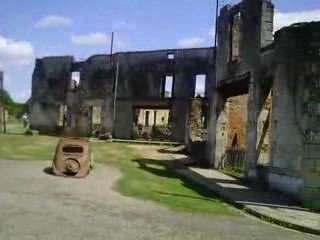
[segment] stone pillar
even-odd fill
[[[210,102],[209,103],[210,109],[209,107],[208,124],[207,140],[206,155],[206,164],[209,168],[210,167],[218,168],[220,162],[218,158],[216,156],[216,141],[217,127],[217,123],[219,116],[223,109],[225,104],[225,101],[221,93],[216,89],[213,94]]]
[[[154,110],[154,117],[153,122],[153,126],[156,126],[157,124],[157,112],[158,111]]]
[[[189,84],[193,82],[193,74],[186,72],[181,71],[176,73],[174,79],[173,94],[173,98],[171,102],[172,120],[172,141],[184,142],[185,138],[186,121],[187,115],[188,101],[188,97],[190,96],[189,92],[191,92]]]
[[[257,173],[256,169],[257,165],[257,153],[256,149],[257,135],[257,128],[259,111],[258,102],[259,95],[258,79],[255,79],[254,76],[251,76],[249,85],[248,100],[248,106],[247,129],[246,153],[245,162],[245,170],[247,178],[252,180],[257,177]]]

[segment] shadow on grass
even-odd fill
[[[203,197],[209,200],[226,202],[230,202],[264,206],[273,206],[278,208],[293,209],[300,209],[301,205],[289,196],[270,191],[266,191],[260,188],[256,189],[254,188],[255,186],[241,184],[237,179],[225,179],[207,178],[211,183],[212,185],[216,187],[217,194],[208,188],[185,177],[173,171],[178,168],[182,168],[180,160],[166,160],[144,159],[133,160],[138,163],[140,168],[157,176],[181,180],[183,186],[196,192]],[[181,195],[178,193],[168,193],[158,192],[159,194],[194,198],[193,196]],[[237,185],[246,187],[244,188],[236,188]],[[162,169],[158,167],[162,165]],[[203,176],[199,176],[200,178],[204,178]]]
[[[203,200],[211,202],[219,202],[215,199],[213,199],[208,197],[204,198],[206,197],[198,197],[182,194],[173,193],[160,191],[152,191],[155,193],[162,195],[172,196],[176,197],[189,198],[200,200]]]
[[[153,174],[157,176],[162,177],[181,180],[183,186],[192,190],[203,197],[196,197],[177,193],[173,193],[158,191],[152,191],[162,195],[167,195],[180,197],[191,198],[209,201],[214,202],[219,202],[223,200],[213,193],[213,192],[202,185],[195,182],[173,171],[175,170],[173,169],[184,168],[186,167],[178,160],[165,160],[143,159],[136,159],[132,161],[139,163],[139,168],[143,170]],[[159,166],[164,168],[158,168]]]
[[[156,151],[160,152],[158,153],[174,154],[187,154],[186,150],[184,149],[186,148],[182,148],[179,146],[177,147],[170,147],[162,148]]]

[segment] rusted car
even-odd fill
[[[94,166],[94,162],[93,155],[90,145],[89,139],[77,138],[61,138],[58,143],[56,149],[55,155],[54,157],[52,166],[54,174],[60,176],[69,176],[78,178],[87,176],[90,171]]]

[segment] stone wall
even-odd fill
[[[235,6],[227,5],[221,9],[218,24],[217,73],[217,87],[214,91],[211,105],[207,153],[208,162],[216,167],[220,166],[225,147],[230,141],[236,130],[242,138],[246,138],[245,144],[240,139],[240,145],[245,145],[246,149],[246,176],[250,179],[255,180],[260,179],[257,165],[270,166],[268,180],[270,187],[291,194],[301,200],[307,206],[319,208],[320,190],[319,168],[320,144],[319,99],[320,59],[320,23],[309,23],[295,24],[277,32],[273,42],[273,14],[274,6],[270,0],[244,0]],[[226,101],[230,98],[247,93],[247,117],[244,116],[242,101]],[[225,125],[228,133],[228,139],[221,135],[225,133]],[[246,120],[246,132],[242,131]]]
[[[33,76],[33,82],[31,104],[31,127],[39,130],[44,129],[54,132],[59,128],[59,122],[61,106],[67,106],[73,119],[71,124],[74,132],[88,135],[93,128],[92,109],[96,107],[101,108],[101,126],[100,132],[111,132],[115,138],[132,139],[133,109],[137,108],[154,109],[169,109],[172,113],[172,140],[184,142],[185,122],[189,97],[194,97],[197,74],[206,74],[206,96],[210,96],[215,80],[212,70],[214,66],[213,48],[200,48],[196,49],[178,49],[137,52],[116,53],[112,57],[112,63],[109,55],[95,55],[82,62],[74,62],[72,57],[49,57],[37,60]],[[165,97],[165,76],[173,76],[172,97]],[[73,71],[80,72],[80,83],[78,87],[72,87],[71,76]],[[169,54],[174,57],[169,58]]]
[[[228,121],[227,125],[228,131],[228,147],[235,147],[245,149],[246,147],[246,137],[247,117],[247,113],[248,95],[244,95],[240,96],[232,97],[228,99],[227,108],[227,115]]]
[[[217,69],[216,73],[217,89],[214,89],[214,95],[218,97],[212,97],[210,117],[207,154],[207,158],[211,165],[216,167],[220,165],[221,158],[220,153],[224,151],[219,146],[216,150],[216,144],[222,141],[218,125],[221,124],[220,115],[225,113],[220,109],[224,109],[227,101],[231,97],[248,94],[247,116],[245,117],[241,110],[232,110],[231,116],[236,113],[237,117],[231,117],[231,128],[240,129],[241,139],[245,139],[245,144],[241,143],[242,146],[246,146],[246,173],[254,178],[257,175],[256,170],[257,163],[260,156],[256,149],[256,145],[259,140],[258,126],[259,116],[262,111],[265,100],[270,91],[273,78],[273,63],[274,59],[270,53],[273,50],[262,52],[262,50],[272,43],[273,33],[272,27],[274,6],[269,0],[244,0],[235,5],[226,5],[220,11],[218,26]],[[230,140],[234,135],[234,131],[230,129],[228,133]]]
[[[283,29],[276,33],[275,44],[275,48],[277,63],[274,86],[272,121],[272,166],[269,180],[271,187],[290,193],[300,198],[306,206],[311,206],[316,208],[320,208],[320,139],[320,113],[319,109],[320,101],[320,59],[319,53],[320,43],[320,23],[311,23],[307,24],[297,24]],[[280,176],[288,180],[282,182]]]

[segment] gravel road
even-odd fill
[[[44,172],[45,167],[50,166],[50,162],[28,161],[10,161],[0,160],[0,239],[24,239],[28,240],[39,239],[43,240],[74,239],[131,239],[184,239],[237,240],[241,239],[252,240],[302,239],[306,240],[319,238],[278,227],[247,216],[236,217],[232,216],[206,215],[183,213],[177,213],[150,201],[145,201],[123,196],[112,188],[121,175],[118,169],[104,165],[97,165],[94,172],[84,179],[76,179],[56,177]]]

